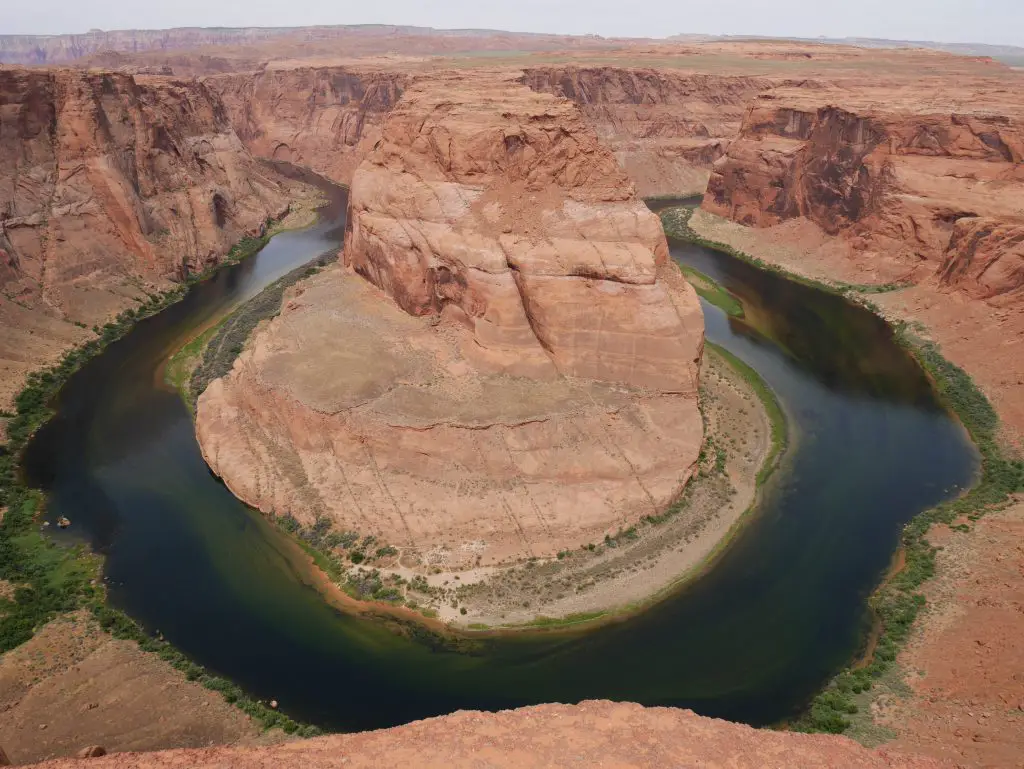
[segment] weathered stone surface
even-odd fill
[[[779,89],[758,99],[747,115],[739,136],[716,164],[704,202],[704,209],[754,227],[770,227],[793,219],[805,219],[859,252],[876,252],[880,259],[896,260],[921,277],[939,271],[945,284],[962,286],[975,296],[989,298],[1024,286],[1020,252],[1024,223],[1024,120],[1018,107],[980,100],[968,89],[943,93],[950,106],[936,105],[932,94],[916,93],[913,99],[897,98],[881,89],[865,88],[851,91]],[[977,103],[969,107],[964,103],[972,94]]]
[[[146,296],[142,291],[169,288],[171,282],[215,263],[243,236],[258,233],[267,217],[287,210],[290,184],[255,161],[236,136],[217,97],[199,82],[69,70],[36,70],[0,68],[0,317],[5,333],[0,336],[0,406],[4,406],[26,372],[48,363],[67,345],[88,335],[71,321],[91,327]]]
[[[408,78],[405,73],[336,66],[319,67],[273,68],[254,73],[248,72],[207,78],[204,82],[222,98],[236,132],[252,153],[260,157],[286,161],[307,167],[341,184],[350,185],[354,171],[379,139],[382,119],[398,100]]]
[[[8,294],[16,282],[23,282],[25,292],[38,285],[47,299],[61,306],[74,305],[76,290],[123,282],[127,276],[176,278],[214,262],[242,236],[258,231],[266,217],[287,208],[287,193],[276,176],[262,170],[237,139],[217,98],[200,84],[161,78],[135,78],[121,74],[60,71],[1,70],[0,79],[4,117],[0,148],[0,250],[0,269]]]
[[[959,287],[975,298],[987,299],[995,297],[1015,295],[1019,297],[1024,291],[1024,221],[1010,223],[989,217],[962,217],[955,222],[939,273],[941,282],[945,285]]]
[[[723,155],[731,139],[738,133],[744,112],[755,95],[777,84],[779,80],[762,76],[687,73],[623,66],[569,66],[528,67],[521,80],[533,89],[554,94],[574,101],[616,157],[643,196],[700,194],[704,192],[712,164]]]
[[[340,267],[301,285],[280,316],[257,333],[229,376],[213,383],[198,401],[197,432],[206,458],[237,495],[266,512],[293,515],[306,524],[326,515],[342,528],[373,534],[427,566],[441,562],[456,569],[554,553],[594,541],[668,505],[690,477],[704,431],[697,405],[697,377],[703,342],[703,319],[695,294],[667,258],[667,246],[658,221],[635,196],[632,185],[571,103],[531,91],[504,73],[431,77],[411,84],[388,119],[379,145],[353,176],[344,269]]]
[[[603,701],[589,701],[574,705],[542,705],[497,713],[461,712],[379,731],[337,735],[261,748],[215,748],[143,754],[118,754],[88,761],[90,769],[200,768],[305,766],[309,769],[356,769],[385,766],[413,766],[428,769],[466,769],[484,767],[499,769],[539,769],[543,767],[592,766],[652,769],[667,767],[705,767],[709,769],[788,769],[792,767],[831,767],[846,769],[940,769],[954,764],[883,749],[870,750],[845,737],[764,730],[699,716],[690,711]],[[37,765],[51,769],[69,769],[79,764],[72,760],[59,760]]]
[[[658,219],[636,198],[633,186],[573,104],[527,90],[506,75],[426,78],[411,86],[389,119],[380,144],[353,178],[345,253],[346,263],[390,295],[405,311],[421,316],[452,307],[473,331],[474,355],[489,368],[544,376],[556,373],[624,383],[693,395],[704,327],[695,294],[666,262],[668,249]]]

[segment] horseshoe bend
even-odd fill
[[[1024,49],[967,44],[709,38],[631,39],[374,26],[193,28],[0,38],[0,764],[143,766],[382,766],[1018,766],[1024,747],[1020,593],[1024,430],[1024,176]]]
[[[301,286],[277,318],[258,331],[232,371],[199,396],[197,434],[210,465],[240,497],[266,512],[292,516],[308,526],[324,515],[339,528],[372,535],[426,566],[430,557],[456,569],[571,551],[664,510],[680,493],[696,463],[704,430],[696,401],[704,325],[696,294],[671,262],[658,218],[637,198],[632,185],[573,104],[533,91],[506,75],[426,78],[409,86],[387,119],[381,139],[352,176],[343,264]]]

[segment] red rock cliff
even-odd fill
[[[59,347],[77,336],[59,331],[59,322],[73,320],[89,325],[105,322],[111,313],[130,305],[146,285],[159,287],[217,261],[240,237],[258,232],[268,216],[284,212],[290,196],[288,184],[254,160],[234,133],[219,98],[200,83],[106,73],[4,69],[0,71],[0,291],[18,304],[0,298],[7,333],[0,346],[5,391],[18,385],[5,377],[38,367],[52,354],[40,350],[38,340],[56,336]]]
[[[1015,291],[1024,284],[1021,244],[1024,239],[1024,122],[1013,107],[945,110],[927,103],[886,103],[883,93],[827,92],[817,95],[781,89],[757,100],[746,115],[739,137],[714,167],[703,208],[751,226],[769,227],[791,219],[806,219],[860,251],[876,252],[902,261],[908,271],[923,266],[925,275],[940,270],[943,281],[983,298]]]
[[[236,132],[254,155],[303,165],[341,184],[349,184],[355,169],[379,138],[382,120],[401,96],[408,77],[401,73],[366,71],[340,67],[304,67],[293,69],[272,69],[260,72],[211,77],[205,81],[210,88],[219,93],[230,114]]]
[[[567,66],[529,68],[524,71],[523,82],[535,90],[554,94],[574,101],[635,183],[641,196],[700,193],[704,191],[712,163],[723,155],[729,142],[738,132],[744,111],[754,96],[777,83],[773,80],[762,77],[685,74],[662,70],[622,67],[587,67]]]

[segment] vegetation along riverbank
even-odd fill
[[[19,463],[30,438],[54,414],[51,405],[65,383],[80,367],[130,331],[135,324],[158,313],[182,299],[192,285],[257,253],[277,231],[308,222],[310,205],[298,205],[280,220],[267,220],[260,235],[245,238],[233,247],[222,261],[165,292],[152,294],[138,307],[124,311],[102,327],[93,328],[97,337],[67,352],[56,366],[31,374],[15,400],[14,412],[5,415],[7,442],[0,454],[0,588],[0,652],[6,652],[24,643],[55,618],[83,609],[113,638],[137,642],[140,649],[153,653],[192,681],[218,693],[266,728],[279,728],[288,733],[313,734],[316,729],[303,726],[267,704],[247,697],[238,687],[196,665],[161,637],[154,637],[122,612],[108,605],[102,580],[102,559],[83,545],[65,546],[53,542],[41,524],[46,496],[21,482]]]
[[[272,517],[278,527],[298,541],[327,579],[317,581],[322,591],[340,590],[349,599],[389,609],[388,616],[421,616],[427,626],[482,631],[498,629],[572,627],[618,618],[650,605],[704,570],[733,538],[754,505],[758,489],[776,465],[786,444],[786,421],[776,397],[753,369],[724,350],[710,345],[700,385],[706,437],[696,476],[668,510],[651,514],[616,533],[549,559],[532,558],[521,563],[456,570],[431,560],[432,554],[382,541],[371,531],[337,531],[326,516],[307,526],[287,512]],[[190,405],[213,379],[230,371],[253,329],[263,320],[277,315],[287,288],[327,265],[293,271],[183,348],[174,358],[168,373]]]
[[[916,620],[926,603],[922,588],[935,574],[936,548],[928,541],[928,532],[934,525],[965,526],[957,521],[974,521],[986,513],[1007,506],[1018,492],[1024,491],[1024,464],[999,440],[999,418],[994,408],[967,372],[944,357],[936,343],[923,337],[923,328],[909,321],[890,317],[864,295],[886,293],[904,288],[903,283],[874,286],[818,280],[791,272],[725,244],[705,237],[690,227],[693,209],[669,209],[661,213],[666,232],[671,237],[723,251],[735,257],[819,289],[837,293],[876,312],[891,324],[897,341],[915,357],[932,380],[942,401],[966,428],[980,455],[980,470],[975,484],[964,495],[917,514],[904,528],[900,540],[902,568],[894,570],[870,597],[869,604],[879,626],[872,653],[860,664],[849,666],[836,675],[811,703],[803,715],[790,726],[801,731],[851,732],[858,736],[870,727],[871,691],[878,682],[891,675],[897,655],[909,639]]]

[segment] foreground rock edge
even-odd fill
[[[312,769],[404,765],[428,768],[465,769],[487,765],[496,769],[580,765],[625,766],[652,769],[673,766],[744,769],[802,766],[831,766],[870,769],[936,769],[954,766],[934,759],[917,757],[885,749],[869,750],[847,738],[768,731],[699,716],[690,711],[603,701],[586,701],[576,705],[548,704],[495,713],[465,711],[378,731],[325,737],[257,749],[219,748],[111,755],[88,760],[95,769],[138,767],[271,767],[301,764]],[[79,765],[73,758],[36,765],[53,769]]]

